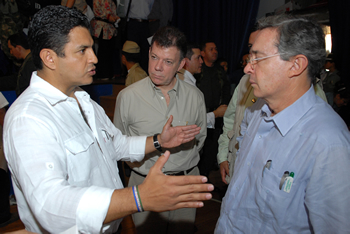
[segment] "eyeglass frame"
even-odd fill
[[[276,54],[275,54],[259,58],[251,59],[249,58],[251,57],[250,54],[248,58],[247,64],[250,63],[250,64],[254,69],[254,65],[255,65],[261,60],[274,57],[280,55],[285,54],[283,53],[278,53]],[[256,62],[253,64],[252,61]]]

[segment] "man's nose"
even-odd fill
[[[91,48],[90,54],[90,58],[92,63],[97,64],[98,62],[98,61],[97,57],[92,49]]]
[[[253,71],[254,71],[252,66],[250,62],[247,62],[246,66],[244,68],[244,73],[249,74],[253,73]]]
[[[160,71],[162,70],[163,66],[163,64],[161,60],[159,60],[161,59],[157,60],[155,66],[155,70]]]

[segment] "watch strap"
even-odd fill
[[[158,134],[159,133],[156,134],[153,136],[154,146],[158,151],[162,152],[162,149],[160,144],[157,138]]]

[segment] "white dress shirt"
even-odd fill
[[[184,69],[184,81],[191,85],[196,86],[196,80],[192,74],[188,71]],[[207,115],[207,128],[215,128],[215,116],[213,112],[208,112]]]
[[[100,106],[90,99],[89,95],[84,90],[75,91],[75,95],[81,106],[81,111],[75,98],[69,97],[42,79],[34,72],[32,76],[30,86],[14,103],[6,114],[4,130],[4,148],[11,172],[20,216],[28,231],[39,233],[60,233],[76,225],[78,231],[86,233],[113,232],[117,229],[121,220],[102,226],[107,213],[112,193],[116,189],[124,188],[118,173],[117,160],[129,160],[134,161],[143,159],[145,147],[146,137],[131,137],[123,136],[119,130],[114,126]]]

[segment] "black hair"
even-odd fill
[[[190,61],[191,59],[191,58],[194,53],[192,49],[197,49],[201,50],[200,49],[199,45],[192,43],[188,43],[187,46],[187,52],[185,57],[189,59]]]
[[[79,26],[87,29],[91,32],[90,24],[86,16],[74,8],[68,8],[63,6],[57,5],[50,5],[45,7],[36,13],[33,18],[29,25],[29,30],[28,35],[30,48],[32,53],[33,62],[38,70],[41,70],[43,67],[42,61],[40,57],[40,51],[45,48],[51,49],[60,57],[65,57],[64,50],[65,45],[69,42],[69,36],[68,36],[72,29]]]
[[[7,41],[9,41],[12,46],[15,47],[18,45],[22,46],[25,49],[29,49],[29,45],[28,40],[25,34],[23,33],[18,33],[14,34],[9,37],[8,37]]]

